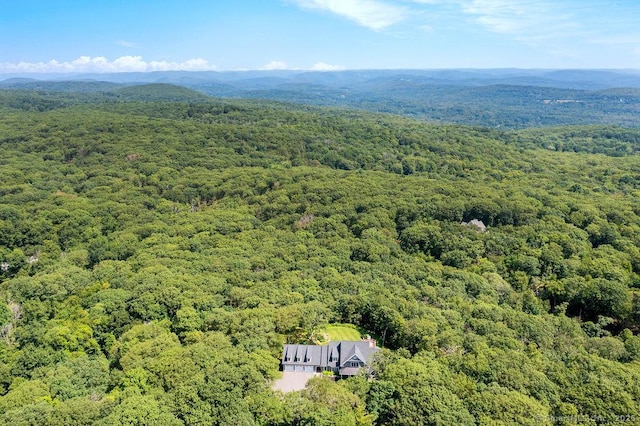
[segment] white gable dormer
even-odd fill
[[[338,360],[338,353],[335,347],[331,351],[329,358],[329,362],[337,362]]]

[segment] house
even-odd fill
[[[307,372],[319,373],[325,371],[330,371],[338,375],[345,377],[353,376],[362,368],[367,366],[373,354],[379,350],[374,339],[368,338],[361,341],[343,341],[331,342],[327,345],[306,345],[288,344],[284,346],[281,363],[284,372]]]

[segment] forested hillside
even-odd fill
[[[321,425],[640,424],[640,189],[639,130],[619,127],[566,127],[504,131],[453,125],[431,125],[398,116],[254,101],[207,100],[180,88],[124,88],[118,95],[0,91],[0,423],[5,424],[103,425],[314,424]],[[318,330],[330,323],[351,323],[375,337],[384,348],[373,366],[373,381],[360,376],[341,381],[314,379],[305,391],[283,395],[272,390],[283,343],[308,343]],[[462,223],[481,219],[487,230]]]
[[[640,88],[624,88],[613,90],[590,90],[532,86],[520,84],[497,84],[485,86],[461,86],[423,80],[400,75],[391,80],[373,81],[359,87],[330,87],[307,84],[282,84],[275,87],[254,88],[240,92],[216,85],[191,85],[196,89],[214,96],[230,96],[287,101],[311,105],[348,107],[377,112],[398,114],[425,121],[441,123],[452,123],[499,128],[519,129],[536,126],[583,125],[594,124],[614,124],[619,126],[640,127]]]
[[[288,71],[198,72],[123,73],[86,75],[84,80],[61,80],[65,75],[50,76],[51,81],[19,78],[0,81],[0,88],[39,91],[41,96],[84,93],[86,98],[127,99],[173,101],[203,101],[202,93],[218,97],[263,99],[318,106],[346,107],[377,112],[397,114],[432,123],[451,123],[507,129],[517,129],[545,126],[590,125],[613,125],[640,128],[640,74],[633,71],[579,70],[468,70],[373,70],[322,72]],[[196,91],[185,97],[186,91],[166,83],[171,83]]]

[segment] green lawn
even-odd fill
[[[350,324],[334,324],[326,327],[325,332],[328,337],[330,341],[341,341],[339,340],[354,341],[361,340],[361,334],[359,330],[354,326]]]

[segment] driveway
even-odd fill
[[[273,387],[274,390],[279,390],[285,393],[294,391],[298,391],[304,389],[306,385],[308,380],[316,375],[316,373],[294,372],[283,372],[282,377],[274,382]]]

